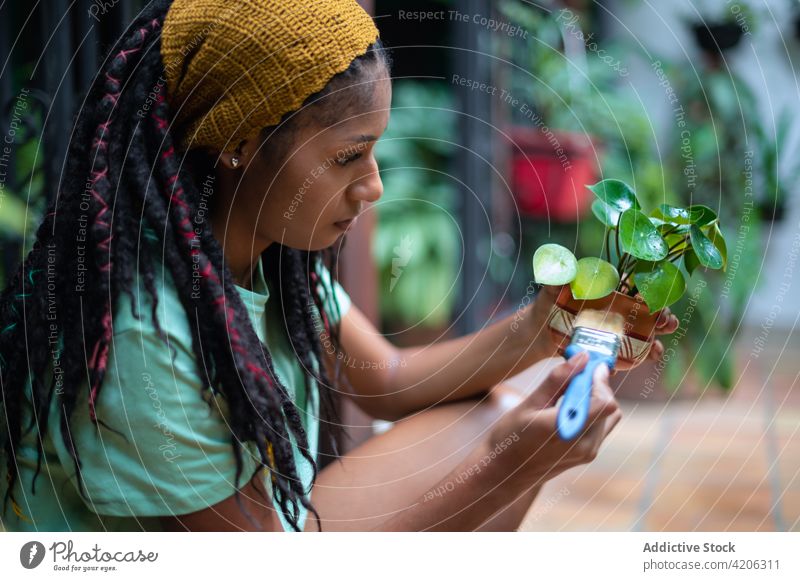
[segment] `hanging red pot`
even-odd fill
[[[589,211],[593,195],[584,187],[599,180],[596,162],[597,152],[592,140],[586,135],[561,132],[552,132],[543,127],[516,127],[509,132],[513,140],[511,159],[511,186],[521,214],[541,219],[547,219],[558,222],[576,222]]]

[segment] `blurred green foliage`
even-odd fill
[[[35,124],[29,128],[28,135],[12,146],[14,172],[9,172],[0,191],[0,250],[0,288],[4,287],[11,274],[30,247],[45,204],[44,190],[44,177],[42,169],[42,153],[40,147],[40,136],[39,121],[37,117],[28,118],[26,122]],[[12,173],[15,177],[13,184],[9,178]]]
[[[678,343],[673,360],[665,369],[667,386],[677,388],[690,364],[702,381],[730,389],[735,381],[733,341],[758,280],[763,253],[758,215],[754,207],[747,210],[743,204],[745,173],[730,168],[743,168],[746,154],[752,162],[754,198],[774,202],[784,194],[776,175],[762,169],[776,164],[784,133],[768,134],[760,123],[754,96],[731,71],[714,69],[709,62],[697,62],[695,67],[651,55],[644,60],[649,68],[658,59],[666,81],[674,87],[684,111],[685,125],[679,125],[675,116],[666,124],[667,134],[657,134],[650,109],[620,67],[610,65],[616,58],[631,66],[640,50],[634,46],[588,36],[594,27],[589,13],[578,11],[563,13],[552,3],[548,11],[519,0],[503,0],[498,6],[501,14],[529,30],[527,42],[507,43],[513,72],[510,79],[512,91],[532,100],[538,112],[552,130],[573,131],[591,136],[596,146],[602,178],[617,178],[632,184],[644,206],[706,204],[718,211],[733,259],[727,273],[706,273],[707,286],[692,284],[672,310],[686,322],[687,334]],[[523,249],[551,241],[578,246],[579,255],[596,255],[603,244],[601,227],[593,220],[584,220],[575,227],[532,224],[541,232],[523,234]],[[720,308],[720,296],[725,288],[726,306]],[[611,59],[601,59],[598,47],[602,48]],[[773,195],[765,197],[764,188]]]
[[[453,110],[453,95],[446,84],[434,81],[397,80],[393,87],[393,107],[389,126],[375,149],[384,185],[384,195],[378,203],[379,221],[373,245],[373,251],[380,277],[379,289],[381,314],[384,320],[393,324],[437,327],[449,322],[458,294],[458,267],[462,245],[457,215],[457,183],[447,174],[455,152],[456,114]]]

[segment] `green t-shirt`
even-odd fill
[[[48,429],[43,439],[44,455],[34,494],[30,484],[36,469],[36,430],[24,436],[18,451],[19,477],[15,485],[16,507],[9,502],[1,521],[8,531],[161,530],[158,517],[195,512],[227,499],[257,471],[253,445],[243,452],[243,469],[238,484],[234,484],[236,468],[224,397],[218,397],[209,405],[201,387],[188,319],[168,273],[156,272],[159,302],[156,316],[176,357],[152,325],[150,298],[138,284],[141,320],[134,318],[128,298],[123,296],[113,315],[113,337],[106,376],[96,404],[97,417],[117,432],[92,424],[89,418],[86,388],[82,390],[71,424],[72,437],[80,455],[86,499],[80,497],[74,464],[64,445],[55,404],[51,412]],[[260,339],[265,342],[272,356],[274,369],[299,409],[314,458],[318,457],[319,403],[316,389],[307,397],[303,370],[285,334],[279,300],[268,301],[270,294],[260,261],[253,278],[253,291],[237,287]],[[297,467],[307,491],[311,488],[311,468],[291,436]],[[333,295],[343,316],[351,304],[346,292],[336,282]],[[5,493],[5,461],[0,469],[0,500]],[[277,504],[273,502],[284,530],[292,531]],[[300,528],[304,526],[307,510],[300,505]],[[271,478],[263,471],[267,489],[272,496]],[[320,265],[319,274],[330,282],[330,273]],[[337,320],[332,310],[325,306],[331,320]]]

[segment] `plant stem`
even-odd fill
[[[632,273],[628,272],[622,277],[618,286],[618,289],[621,291],[623,289],[624,285],[630,278]]]
[[[680,251],[675,253],[669,254],[663,259],[661,260],[666,260],[672,262],[676,259],[680,258],[684,253],[684,251]]]
[[[688,239],[688,237],[683,237],[671,247],[668,248],[668,254],[672,252],[675,249],[682,244],[686,243]]]
[[[661,260],[666,260],[671,261],[674,259],[679,258],[689,247],[688,245],[684,248],[677,251],[675,249],[687,241],[687,237],[684,237],[672,246],[668,248],[668,252],[666,256]]]
[[[606,227],[605,234],[605,244],[606,256],[607,260],[610,264],[611,260],[610,243],[610,229]]]
[[[624,253],[621,260],[617,271],[621,273],[626,271],[627,267],[628,260],[633,257],[628,253]]]
[[[673,225],[671,229],[668,230],[662,234],[662,237],[665,237],[669,235],[678,230],[679,226],[680,225]]]

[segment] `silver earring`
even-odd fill
[[[231,164],[233,168],[237,168],[239,165],[240,161],[238,157],[234,156],[231,159]]]

